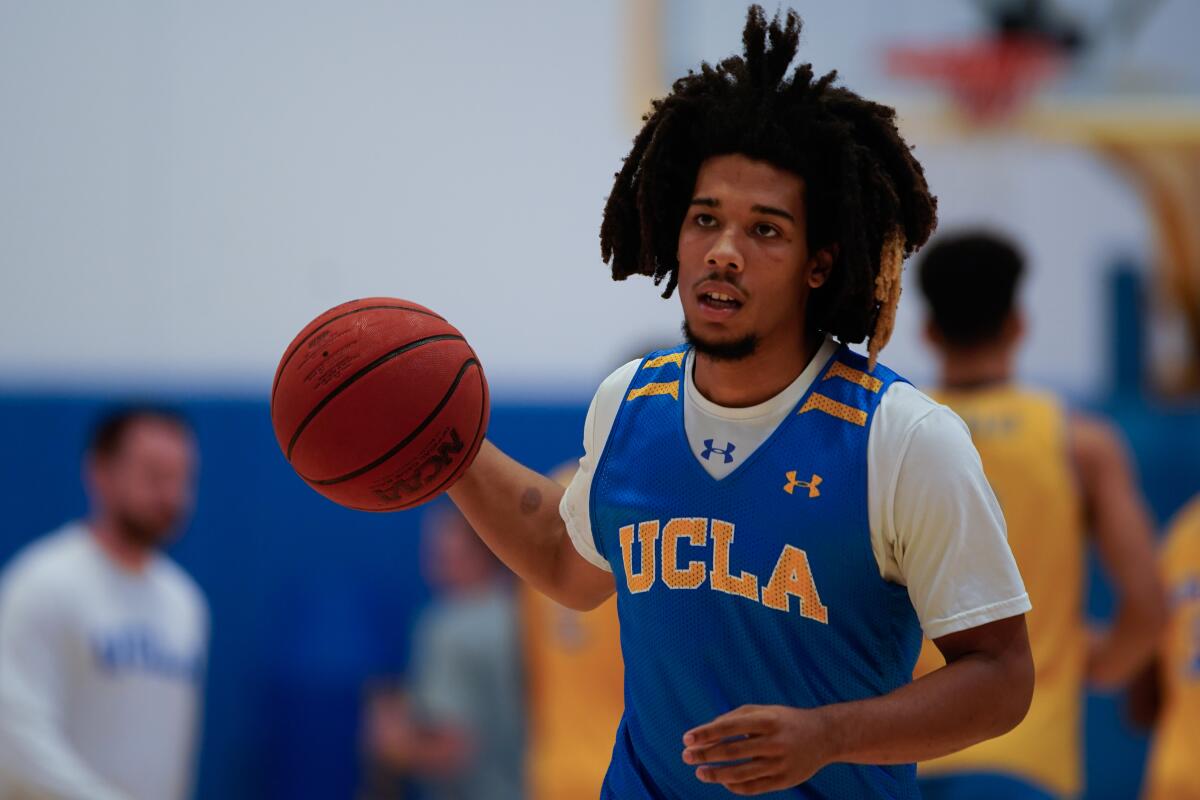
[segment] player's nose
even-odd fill
[[[738,243],[736,230],[731,227],[724,230],[714,241],[706,256],[706,263],[710,268],[725,269],[740,273],[744,268],[744,258]]]

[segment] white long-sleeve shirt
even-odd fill
[[[73,523],[29,546],[12,560],[0,579],[0,800],[53,799],[58,800],[183,800],[191,791],[208,628],[207,605],[196,583],[165,556],[157,556],[137,574],[117,566],[104,552],[85,526]]]

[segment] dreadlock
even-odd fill
[[[869,101],[835,83],[836,71],[817,78],[807,62],[786,75],[798,49],[802,21],[793,10],[768,22],[760,5],[749,9],[743,36],[744,55],[727,58],[714,67],[706,62],[674,83],[668,96],[654,101],[614,183],[606,205],[600,233],[602,255],[617,281],[639,273],[667,283],[662,297],[669,297],[678,285],[677,241],[701,164],[711,156],[738,153],[799,175],[804,180],[808,246],[811,252],[831,246],[836,254],[830,279],[810,295],[805,317],[810,328],[834,334],[840,341],[858,343],[869,337],[871,365],[890,336],[899,296],[902,261],[925,242],[936,225],[936,198],[930,194],[921,166],[896,128],[894,108]]]

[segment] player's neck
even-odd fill
[[[122,534],[113,522],[98,515],[89,525],[93,537],[104,554],[117,566],[124,571],[139,574],[144,571],[154,555],[154,550],[134,542]]]
[[[976,348],[943,352],[941,378],[941,387],[950,390],[969,390],[1010,382],[1014,373],[1014,350],[1006,346],[986,345]]]
[[[696,389],[709,401],[727,408],[745,408],[765,402],[786,389],[804,370],[819,350],[825,338],[820,333],[806,336],[794,337],[777,337],[774,341],[764,340],[750,357],[737,360],[716,359],[701,353],[696,354],[694,377]]]

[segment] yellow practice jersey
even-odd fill
[[[1200,616],[1200,496],[1178,515],[1169,532],[1162,555],[1161,567],[1171,598],[1171,617],[1160,653],[1162,706],[1154,737],[1153,749],[1147,773],[1145,799],[1150,800],[1200,800]]]
[[[1063,797],[1075,796],[1081,789],[1080,725],[1086,654],[1086,632],[1083,615],[1086,543],[1081,499],[1069,450],[1068,417],[1059,401],[1050,394],[1007,385],[968,391],[935,393],[933,397],[953,408],[966,422],[1007,521],[1009,541],[1033,606],[1026,618],[1037,680],[1031,706],[1025,720],[1011,732],[950,755],[919,765],[919,774],[926,776],[969,773],[1002,773],[1026,780]],[[926,641],[915,674],[920,675],[945,664],[935,646]]]
[[[526,758],[531,800],[571,800],[598,797],[611,756],[615,735],[623,709],[623,674],[615,596],[593,611],[583,613],[564,608],[531,588],[523,587],[521,601],[529,702],[529,746]]]

